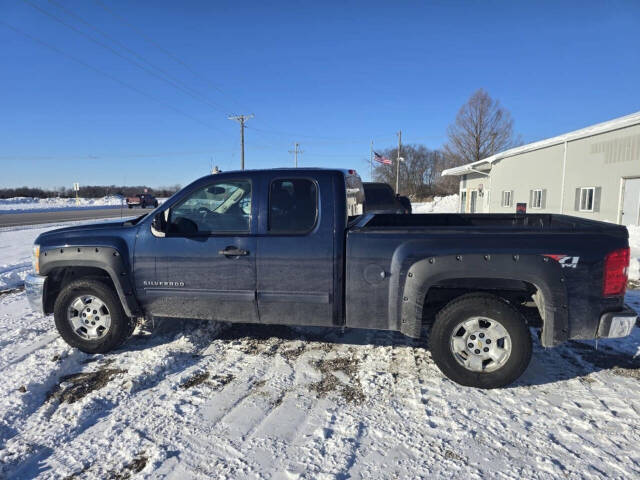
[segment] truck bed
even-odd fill
[[[628,246],[628,232],[625,226],[562,215],[548,214],[425,214],[402,215],[373,214],[360,216],[349,227],[347,234],[346,265],[346,318],[348,326],[359,327],[375,324],[375,328],[399,330],[412,336],[419,335],[425,296],[433,289],[473,284],[473,290],[497,288],[490,283],[497,280],[518,289],[526,283],[528,289],[548,289],[544,295],[549,317],[562,315],[563,326],[542,339],[545,346],[556,345],[567,339],[594,338],[600,314],[622,308],[623,297],[603,298],[601,294],[604,258],[608,253]]]
[[[551,233],[555,232],[570,233],[601,233],[628,238],[626,227],[614,224],[565,215],[553,214],[446,214],[416,214],[410,215],[378,214],[364,215],[351,225],[352,229],[379,232],[416,233],[422,231],[430,233],[453,231],[470,231],[474,233],[495,233],[502,231],[513,233],[539,231]]]

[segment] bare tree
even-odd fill
[[[492,99],[484,89],[478,89],[469,99],[458,112],[455,122],[447,128],[448,141],[444,147],[445,155],[450,166],[454,166],[474,162],[488,157],[499,152],[518,145],[522,143],[520,137],[514,134],[512,117],[508,110],[501,106],[499,101]]]
[[[400,193],[415,198],[426,196],[438,191],[438,185],[443,165],[443,154],[436,150],[431,150],[422,145],[403,145],[400,156],[405,159],[400,165]],[[389,165],[380,164],[375,167],[374,176],[376,180],[395,186],[397,149],[383,150],[383,155],[392,160],[393,164]]]

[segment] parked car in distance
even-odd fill
[[[148,193],[141,193],[143,194],[138,194],[132,197],[127,197],[126,201],[128,208],[139,207],[144,208],[151,207],[155,208],[158,206],[158,202],[156,198],[152,194]]]
[[[33,309],[53,315],[57,329],[66,343],[85,352],[102,353],[116,348],[130,336],[139,318],[188,318],[229,322],[392,330],[417,339],[426,334],[434,362],[446,376],[463,385],[485,388],[501,387],[518,379],[528,366],[532,352],[531,328],[538,334],[542,347],[554,347],[569,340],[629,336],[638,314],[624,304],[630,253],[626,227],[557,214],[363,214],[363,184],[354,171],[303,168],[248,171],[231,171],[203,177],[178,192],[154,212],[132,220],[73,226],[42,233],[34,244],[34,272],[25,279],[26,294]]]
[[[389,184],[381,182],[363,182],[365,199],[364,209],[366,213],[380,214],[385,213],[410,214],[412,210],[409,198],[395,194],[394,190]]]

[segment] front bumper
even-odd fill
[[[44,284],[46,280],[46,276],[35,275],[29,273],[25,279],[25,290],[31,309],[38,313],[44,314],[43,301]]]
[[[618,338],[630,335],[637,321],[638,315],[636,311],[625,305],[624,309],[619,312],[609,312],[602,315],[600,320],[597,337],[600,338]]]

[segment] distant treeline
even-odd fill
[[[81,186],[78,193],[78,197],[89,198],[100,198],[111,195],[132,196],[144,192],[145,189],[157,197],[168,197],[181,188],[179,184],[169,187],[161,187],[155,188],[144,186],[121,186],[111,185],[109,186]],[[0,198],[3,199],[15,197],[24,197],[47,198],[54,197],[71,198],[76,196],[76,192],[71,188],[62,187],[49,190],[38,188],[24,187],[15,188],[6,188],[0,189]]]

